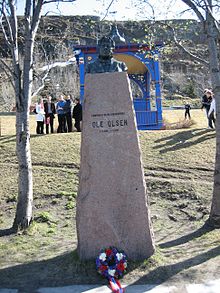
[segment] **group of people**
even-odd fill
[[[216,113],[216,107],[215,98],[212,91],[209,89],[205,89],[204,92],[204,94],[202,98],[202,109],[205,109],[208,121],[208,129],[213,129],[215,125],[216,117],[215,119]]]
[[[82,120],[82,106],[79,99],[77,98],[74,100],[75,106],[73,107],[72,99],[70,95],[64,96],[65,95],[60,95],[57,103],[53,102],[51,96],[47,96],[47,99],[45,100],[41,97],[38,101],[35,106],[34,112],[36,115],[36,120],[37,124],[36,131],[37,134],[44,134],[44,124],[46,127],[46,134],[49,134],[49,131],[54,134],[54,125],[55,113],[58,117],[58,125],[57,132],[59,133],[72,132],[73,130],[72,118],[76,119],[74,125],[77,131],[77,132],[81,132],[81,127],[80,123]]]

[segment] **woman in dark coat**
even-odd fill
[[[77,132],[81,132],[80,123],[82,120],[82,105],[80,103],[80,99],[78,98],[76,98],[75,101],[76,104],[73,109],[73,118],[75,119],[75,123],[74,125],[77,130]]]

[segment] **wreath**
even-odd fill
[[[118,249],[114,247],[108,247],[108,248],[101,250],[100,254],[99,255],[96,259],[96,267],[99,274],[108,279],[111,288],[113,292],[124,292],[124,289],[122,289],[120,284],[118,280],[114,280],[121,278],[126,271],[127,267],[127,258],[124,252],[116,250]]]

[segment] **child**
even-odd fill
[[[190,112],[191,107],[190,104],[185,104],[185,119],[187,119],[187,115],[189,119],[191,119]]]

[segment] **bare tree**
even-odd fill
[[[209,225],[215,228],[220,228],[220,57],[220,25],[219,21],[215,16],[220,9],[220,5],[219,0],[177,0],[184,2],[188,6],[190,10],[194,12],[198,19],[202,29],[207,38],[208,49],[209,55],[209,62],[198,57],[193,54],[182,45],[176,38],[175,31],[171,26],[167,26],[173,35],[173,40],[177,46],[183,50],[187,54],[192,58],[204,64],[209,66],[209,69],[211,77],[212,88],[215,96],[216,102],[216,146],[216,159],[215,163],[214,184],[212,203],[209,218],[207,222]],[[143,5],[149,5],[148,0],[136,0]],[[154,20],[154,14],[153,17]]]
[[[215,163],[214,184],[213,195],[211,209],[208,221],[208,224],[215,228],[220,228],[220,57],[220,25],[219,21],[215,18],[214,13],[214,9],[220,9],[220,4],[218,0],[204,0],[200,1],[192,0],[181,0],[194,11],[200,21],[201,25],[204,29],[208,41],[209,59],[209,63],[211,78],[212,86],[216,101],[216,119],[217,117],[216,126],[216,158]]]
[[[12,83],[15,91],[16,103],[16,150],[18,162],[18,168],[19,172],[18,179],[18,195],[16,213],[13,225],[15,230],[28,228],[32,219],[33,191],[32,167],[30,145],[29,112],[31,101],[31,95],[33,80],[33,52],[35,41],[35,39],[41,16],[43,5],[54,2],[58,4],[61,2],[73,2],[74,0],[25,0],[24,19],[24,32],[23,36],[24,52],[23,55],[18,43],[19,38],[18,23],[16,12],[16,5],[17,1],[13,0],[0,0],[0,20],[1,28],[4,38],[6,44],[10,50],[12,61],[12,65],[11,69],[1,58],[0,62],[5,71],[11,74],[12,78]]]

